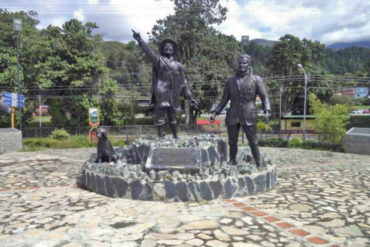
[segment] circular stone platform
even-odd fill
[[[237,166],[227,164],[227,146],[225,141],[218,137],[210,136],[200,136],[196,137],[183,137],[177,141],[171,138],[161,140],[151,139],[139,139],[127,148],[120,147],[115,149],[119,159],[114,163],[95,163],[96,156],[94,155],[82,166],[82,175],[78,178],[77,183],[81,187],[105,196],[143,200],[184,201],[198,201],[224,198],[241,197],[258,193],[271,189],[276,185],[276,168],[267,154],[262,154],[262,162],[265,168],[259,171],[255,167],[250,150],[244,146],[239,148],[237,160]]]

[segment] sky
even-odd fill
[[[250,39],[262,38],[272,40],[277,40],[286,34],[291,34],[303,39],[317,40],[328,45],[337,42],[370,41],[370,0],[220,0],[223,6],[228,7],[227,18],[221,25],[213,26],[224,34],[233,35],[239,41],[242,35],[248,35]],[[51,25],[62,26],[64,22],[72,18],[76,18],[83,22],[95,22],[99,26],[98,33],[102,34],[105,40],[117,40],[123,42],[133,41],[131,29],[140,32],[145,39],[158,19],[162,19],[169,15],[174,13],[173,9],[174,5],[170,0],[46,0],[0,0],[0,7],[12,12],[22,10],[26,11],[33,10],[37,12],[40,23],[37,27],[41,29]]]

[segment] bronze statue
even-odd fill
[[[257,130],[256,126],[257,120],[257,109],[255,103],[257,94],[261,98],[266,121],[268,120],[270,111],[270,103],[262,79],[258,76],[253,74],[253,71],[251,66],[252,60],[250,56],[246,54],[241,54],[238,59],[238,67],[236,75],[229,78],[226,82],[221,100],[215,109],[211,111],[210,121],[213,122],[215,118],[224,108],[230,99],[231,104],[226,115],[226,122],[228,134],[230,151],[230,157],[229,164],[235,165],[237,164],[236,157],[238,149],[238,138],[240,127],[242,127],[247,137],[257,168],[261,168],[261,161],[257,138],[256,136]]]
[[[184,95],[185,98],[190,100],[193,107],[197,107],[197,102],[192,96],[185,78],[183,66],[179,62],[175,61],[174,56],[177,51],[177,46],[176,42],[170,39],[166,39],[161,42],[159,46],[160,55],[156,54],[141,38],[140,34],[133,31],[133,39],[137,40],[138,44],[149,58],[153,65],[152,82],[150,104],[155,104],[155,124],[157,127],[159,139],[164,135],[162,133],[165,122],[164,118],[167,113],[169,125],[174,138],[177,138],[175,113],[181,109],[178,100],[179,95]]]
[[[0,114],[1,116],[3,112],[4,113],[10,115],[11,113],[11,108],[1,101],[0,102]]]

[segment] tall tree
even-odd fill
[[[52,94],[58,97],[47,99],[51,107],[52,121],[56,126],[70,127],[71,126],[86,126],[87,122],[87,109],[92,106],[96,106],[100,103],[104,123],[111,124],[113,115],[114,105],[114,97],[117,90],[117,82],[109,78],[109,71],[104,65],[104,58],[101,54],[96,52],[98,44],[99,37],[92,34],[92,30],[97,27],[94,23],[86,23],[85,25],[75,19],[66,22],[61,29],[56,27],[49,26],[43,33],[48,51],[51,53],[46,56],[44,61],[40,61],[36,66],[39,70],[39,77],[42,86],[53,88]]]
[[[10,13],[5,10],[0,9],[0,30],[2,34],[0,38],[0,87],[9,91],[17,91],[15,48],[15,43],[17,35],[12,29],[13,17],[23,19],[23,29],[19,34],[21,43],[19,51],[20,55],[22,93],[26,95],[26,107],[24,111],[24,120],[31,120],[31,114],[38,104],[37,97],[41,92],[47,92],[43,95],[50,107],[52,115],[52,121],[56,126],[65,127],[87,124],[87,107],[101,105],[106,109],[102,109],[104,122],[112,123],[114,98],[117,88],[116,81],[109,79],[109,71],[104,65],[104,57],[97,52],[97,47],[101,39],[99,35],[93,35],[92,30],[97,27],[94,23],[83,24],[77,20],[73,19],[65,23],[62,28],[50,26],[40,31],[35,28],[38,22],[36,13],[31,11],[27,13],[23,12]],[[7,126],[8,119],[2,118],[3,124]],[[69,113],[70,118],[65,117],[67,112]]]
[[[35,26],[38,24],[37,15],[34,11],[26,12],[22,11],[13,13],[3,9],[0,9],[0,87],[0,91],[18,92],[17,73],[16,46],[17,42],[17,37],[19,37],[20,71],[20,84],[23,94],[27,94],[31,92],[28,88],[34,85],[34,75],[32,66],[35,59],[38,55],[38,51],[34,49],[34,44],[39,41],[38,31]],[[22,111],[23,112],[22,116],[23,120],[27,120],[31,118],[31,114],[33,110],[34,104],[32,100],[27,99],[26,106]],[[22,27],[22,31],[18,33],[13,30],[13,19],[15,18],[21,19],[23,23]],[[10,126],[10,117],[6,116],[2,116],[0,119],[0,126]],[[18,119],[15,123],[19,123]],[[16,115],[17,119],[20,117]]]
[[[313,42],[306,39],[300,40],[299,38],[289,34],[287,34],[280,38],[279,42],[272,47],[272,54],[270,59],[267,63],[273,75],[286,77],[281,84],[284,89],[283,100],[283,112],[291,111],[295,114],[302,114],[304,106],[304,79],[302,71],[299,69],[298,64],[301,64],[307,73],[311,75],[308,79],[308,87],[314,87],[314,92],[322,99],[329,100],[332,90],[330,83],[320,78],[316,79],[315,75],[324,75],[324,71],[321,66],[321,63],[324,56],[324,50],[325,46],[317,41]]]

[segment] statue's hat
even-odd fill
[[[169,43],[173,45],[174,51],[175,55],[176,54],[178,50],[178,46],[176,42],[174,40],[170,39],[165,39],[161,41],[159,45],[159,50],[162,55],[164,52],[164,48],[165,44]]]

